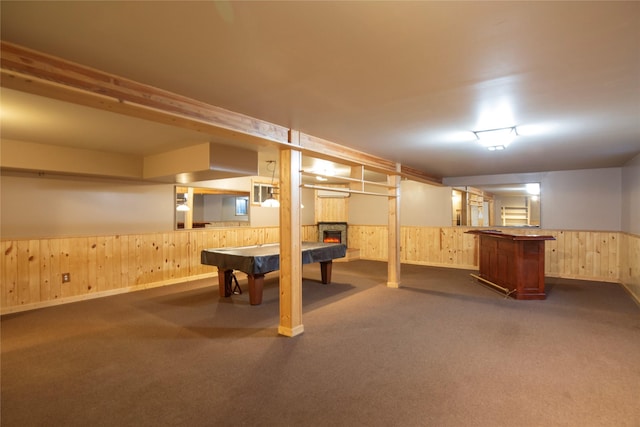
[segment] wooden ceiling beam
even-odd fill
[[[230,141],[240,141],[262,146],[300,150],[305,155],[353,165],[363,165],[374,171],[397,175],[397,163],[309,135],[300,133],[300,146],[294,147],[288,142],[291,129],[211,105],[180,95],[98,70],[0,40],[1,86],[25,92],[183,128],[195,130]],[[430,176],[414,169],[402,167],[400,174],[406,178],[434,184],[442,184],[440,178]]]
[[[288,143],[288,128],[217,107],[183,96],[42,53],[2,41],[0,45],[2,76],[2,85],[9,88],[109,111],[180,127],[197,130],[229,138],[233,140],[244,139],[250,142],[258,142],[257,139],[267,142]]]
[[[351,166],[365,166],[368,170],[393,175],[400,175],[401,177],[434,185],[442,185],[442,179],[438,177],[432,176],[413,168],[402,166],[399,174],[394,162],[369,154],[326,140],[306,134],[300,133],[300,143],[306,154],[316,158],[334,161]]]

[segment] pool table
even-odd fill
[[[205,265],[217,266],[218,270],[218,280],[220,297],[229,297],[232,293],[233,270],[238,270],[247,274],[248,278],[250,305],[261,305],[265,274],[279,270],[280,252],[278,243],[260,245],[237,247],[206,249],[201,251],[201,263]],[[332,260],[346,256],[346,245],[338,243],[303,242],[301,248],[303,264],[307,264],[319,262],[321,266],[321,277],[323,285],[331,282]]]

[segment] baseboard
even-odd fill
[[[347,262],[360,259],[360,249],[352,248],[347,248],[346,255],[345,257],[333,260],[333,262]]]
[[[636,295],[633,291],[628,285],[624,283],[620,283],[625,290],[639,307],[640,307],[640,295]]]
[[[217,272],[191,276],[132,286],[88,294],[62,298],[28,304],[0,308],[0,315],[10,314],[37,309],[55,306],[110,296],[154,288],[166,286],[209,278],[217,277]]]

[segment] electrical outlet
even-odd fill
[[[65,283],[70,282],[70,273],[62,273],[62,283]]]

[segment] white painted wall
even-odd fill
[[[149,184],[85,179],[79,180],[69,177],[38,176],[34,174],[4,174],[0,179],[0,238],[40,238],[69,236],[131,234],[173,230],[175,205],[174,198],[174,186],[170,184]]]
[[[451,188],[442,186],[435,186],[412,181],[401,181],[400,221],[402,226],[450,226],[452,221],[452,198]],[[349,200],[349,223],[360,225],[388,225],[388,201],[386,197],[366,195],[352,194]]]
[[[313,225],[316,223],[315,218],[315,190],[311,189],[303,188],[301,190],[301,201],[304,207],[301,210],[301,225]]]
[[[451,226],[453,213],[452,210],[452,192],[451,188],[444,186],[438,186],[430,185],[413,181],[401,181],[401,188],[400,222],[402,226]]]
[[[351,194],[348,200],[348,223],[356,225],[388,225],[388,202],[386,197],[376,196],[371,196],[356,194]]]
[[[541,183],[541,214],[542,228],[551,229],[608,231],[621,231],[621,206],[622,202],[621,177],[621,168],[607,168],[585,170],[550,172],[545,173]]]
[[[0,238],[25,238],[91,235],[131,234],[174,230],[174,185],[92,179],[30,174],[4,173],[0,180]],[[542,182],[542,228],[553,229],[625,231],[640,235],[640,155],[622,168],[616,168],[472,177],[449,185],[471,185],[507,182]],[[401,226],[450,226],[452,213],[450,187],[441,187],[404,180],[401,185]],[[349,223],[363,225],[387,225],[387,197],[352,195],[349,201]],[[250,205],[251,227],[276,227],[279,223],[279,210]],[[302,189],[302,225],[315,224],[313,190]],[[251,185],[251,178],[215,181],[215,187],[246,191]]]
[[[640,153],[622,168],[622,231],[640,235]]]

